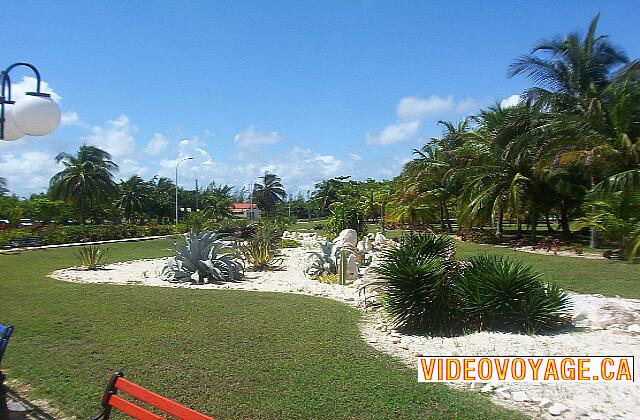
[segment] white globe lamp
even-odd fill
[[[11,141],[19,139],[25,136],[27,134],[21,130],[16,126],[11,106],[7,106],[5,109],[5,114],[4,131],[4,135],[3,140],[7,141]]]
[[[47,95],[40,94],[32,92],[27,92],[26,95],[16,100],[12,110],[14,122],[18,129],[30,136],[44,136],[49,134],[55,130],[59,125],[61,120],[61,112],[58,104]]]

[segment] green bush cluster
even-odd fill
[[[466,332],[488,330],[531,334],[559,329],[565,325],[570,305],[568,296],[559,288],[543,281],[540,274],[522,262],[495,255],[481,255],[466,261],[455,260],[455,248],[452,238],[426,233],[405,237],[401,246],[387,250],[383,255],[382,264],[375,270],[385,279],[380,284],[383,290],[380,296],[380,303],[394,323],[396,328],[435,335],[454,335]]]
[[[14,238],[37,237],[42,245],[53,245],[78,242],[87,242],[133,238],[137,237],[171,235],[177,232],[174,225],[148,225],[118,224],[116,225],[71,225],[67,226],[55,225],[24,227],[24,228],[0,231],[0,244],[11,243]]]
[[[297,248],[302,246],[301,242],[298,241],[293,239],[282,239],[280,242],[279,247],[282,248]]]

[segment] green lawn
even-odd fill
[[[485,253],[494,253],[520,259],[525,261],[539,270],[551,281],[566,289],[583,293],[598,293],[610,296],[620,296],[630,298],[640,298],[640,265],[626,262],[610,260],[597,260],[581,258],[556,256],[551,253],[547,255],[536,254],[505,248],[467,242],[456,241],[457,252],[458,258],[467,258],[473,255]]]
[[[3,361],[9,375],[32,385],[35,397],[45,397],[59,406],[66,414],[86,418],[96,411],[105,379],[110,371],[123,370],[128,378],[158,392],[218,418],[511,418],[519,415],[493,405],[485,395],[451,390],[445,385],[416,383],[416,370],[407,368],[397,360],[374,350],[361,340],[357,326],[362,313],[345,305],[325,299],[289,294],[159,288],[140,286],[88,285],[59,282],[45,277],[49,271],[75,264],[74,249],[57,249],[0,256],[0,322],[13,324],[17,329]],[[109,245],[112,261],[165,256],[170,241],[158,240],[145,242]]]

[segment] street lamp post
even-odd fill
[[[51,95],[41,92],[41,78],[38,69],[30,63],[20,62],[8,66],[5,70],[0,72],[1,93],[0,98],[0,140],[9,141],[16,140],[26,135],[35,136],[44,136],[50,134],[59,126],[61,119],[61,112],[59,106],[51,99]],[[12,98],[10,72],[17,67],[26,67],[32,70],[36,78],[36,92],[28,92],[22,97],[14,101]]]
[[[188,160],[192,160],[194,158],[192,157],[186,157],[188,158],[184,158],[177,162],[176,166],[175,181],[175,223],[177,226],[179,216],[178,212],[179,208],[178,207],[178,168],[181,163]]]

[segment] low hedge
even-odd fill
[[[35,237],[39,238],[42,245],[53,245],[78,242],[87,242],[122,239],[150,236],[170,235],[177,233],[175,225],[148,225],[119,224],[115,225],[78,225],[64,226],[56,225],[36,226],[0,231],[0,246],[4,244],[10,243],[16,238]]]

